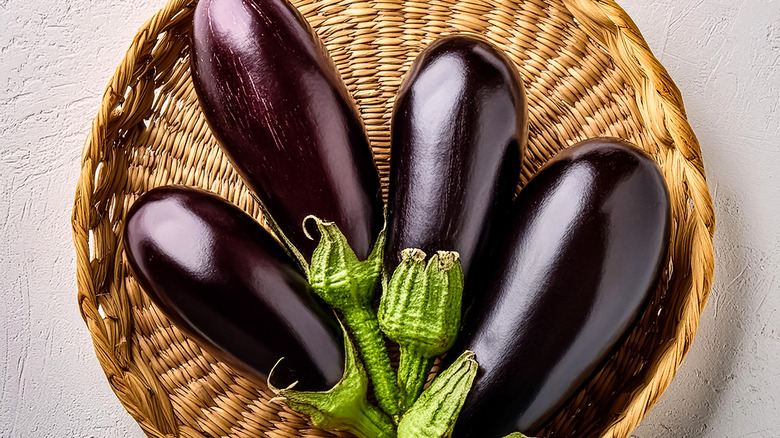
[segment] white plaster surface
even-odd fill
[[[0,437],[140,437],[144,435],[114,397],[94,355],[88,332],[77,310],[74,251],[71,243],[70,214],[83,142],[107,82],[140,24],[163,4],[163,0],[65,1],[0,0],[0,191],[0,298]],[[635,432],[635,437],[780,437],[780,218],[780,0],[622,0],[622,4],[637,23],[657,57],[662,61],[683,93],[689,119],[700,140],[718,223],[715,241],[716,273],[711,298],[702,318],[700,331],[686,360],[668,391]]]

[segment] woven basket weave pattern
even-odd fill
[[[446,1],[350,0],[298,0],[293,2],[321,36],[360,110],[368,132],[385,191],[389,169],[389,123],[395,92],[416,55],[438,37],[453,33],[481,34],[508,53],[522,74],[528,93],[530,136],[522,173],[523,183],[558,150],[585,138],[607,135],[629,139],[651,154],[661,167],[670,189],[674,219],[668,265],[651,303],[637,327],[585,388],[539,434],[552,437],[627,437],[670,382],[690,344],[710,288],[713,271],[712,240],[714,218],[697,141],[687,122],[679,92],[659,62],[653,57],[631,19],[611,0]],[[109,84],[85,146],[73,213],[79,307],[90,331],[99,360],[116,395],[149,436],[317,437],[334,435],[314,429],[298,415],[269,400],[270,391],[239,376],[188,339],[154,307],[130,275],[122,246],[123,220],[130,205],[141,194],[157,186],[175,183],[201,187],[222,195],[262,221],[260,209],[217,146],[200,111],[190,79],[187,40],[195,0],[172,0],[142,27]]]

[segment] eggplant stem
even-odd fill
[[[344,323],[352,330],[359,350],[373,384],[378,404],[386,412],[396,418],[399,413],[399,391],[373,307],[374,297],[379,287],[382,270],[383,251],[385,243],[384,230],[380,231],[371,253],[365,261],[359,261],[344,236],[335,224],[310,216],[306,220],[314,220],[322,237],[312,256],[309,280],[316,293],[343,316]]]
[[[383,412],[367,402],[362,410],[365,416],[365,420],[356,425],[357,430],[353,433],[360,437],[361,432],[367,438],[396,438],[395,422]]]
[[[432,359],[446,352],[454,342],[460,323],[463,277],[459,254],[453,251],[438,251],[426,264],[423,250],[411,248],[401,251],[402,262],[393,273],[389,281],[383,284],[384,288],[378,311],[379,326],[389,338],[399,344],[401,354],[398,372],[398,383],[401,394],[401,411],[404,412],[411,407],[420,394],[427,379]]]
[[[344,314],[345,324],[351,328],[374,387],[374,392],[379,406],[387,413],[396,418],[400,413],[400,395],[394,371],[393,372],[376,316],[373,312],[358,308]]]
[[[404,412],[412,406],[419,396],[422,391],[430,371],[433,359],[425,356],[419,351],[404,344],[400,344],[400,358],[398,370],[398,384],[401,395],[401,411]]]

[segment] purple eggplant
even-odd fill
[[[414,62],[396,97],[391,126],[391,162],[387,238],[384,259],[386,285],[378,311],[380,327],[389,338],[400,345],[398,378],[402,410],[410,408],[422,390],[433,359],[447,351],[455,340],[460,323],[463,280],[498,219],[510,204],[516,187],[527,134],[527,108],[522,81],[511,60],[487,42],[470,36],[459,35],[442,38],[425,49]]]
[[[385,270],[390,275],[401,262],[401,251],[407,248],[417,248],[430,255],[439,250],[455,251],[459,253],[464,275],[468,279],[472,262],[482,243],[486,241],[496,222],[496,218],[509,207],[518,183],[521,159],[525,149],[527,133],[527,106],[522,80],[511,60],[486,41],[469,36],[450,36],[438,40],[425,49],[417,58],[399,90],[393,110],[390,185],[388,205],[388,233],[385,254]]]
[[[480,371],[456,425],[454,437],[498,438],[517,430],[532,434],[564,404],[606,358],[634,323],[659,279],[670,239],[670,201],[665,181],[654,161],[641,150],[615,139],[595,139],[570,147],[557,155],[523,188],[510,210],[507,227],[496,234],[486,257],[479,262],[478,273],[466,287],[478,288],[482,295],[464,315],[464,326],[453,351],[475,351]]]
[[[191,42],[191,69],[195,88],[204,114],[214,135],[234,166],[261,202],[288,245],[296,248],[303,266],[309,261],[318,242],[307,237],[301,224],[309,214],[337,225],[360,260],[367,257],[384,223],[379,180],[363,124],[339,74],[320,41],[303,17],[285,0],[201,0],[195,9]]]
[[[342,314],[342,321],[352,330],[369,374],[380,406],[392,415],[397,412],[397,392],[390,365],[371,305],[378,287],[382,258],[374,249],[384,250],[384,219],[379,180],[363,124],[340,76],[320,41],[303,17],[286,0],[200,0],[194,13],[191,43],[191,67],[194,85],[204,114],[220,145],[268,214],[272,227],[304,270],[316,293]],[[321,235],[313,240],[304,228],[304,221],[312,219]],[[347,255],[338,266],[331,266],[339,255]],[[332,291],[333,285],[343,285],[344,291]],[[350,299],[342,301],[340,293],[345,291]],[[335,259],[327,256],[328,249],[334,250]]]
[[[131,208],[126,221],[125,246],[127,256],[136,278],[155,304],[181,329],[214,354],[263,382],[279,358],[284,357],[274,373],[274,384],[284,387],[298,380],[298,389],[328,390],[342,378],[345,363],[343,334],[334,313],[312,293],[311,288],[295,263],[276,240],[250,216],[218,196],[196,189],[178,186],[156,188],[142,196]]]

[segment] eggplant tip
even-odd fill
[[[314,215],[308,215],[303,219],[302,224],[302,228],[305,235],[309,240],[315,240],[307,228],[306,225],[309,220],[313,220],[318,227],[332,225],[332,222],[325,221]]]
[[[284,357],[280,357],[272,368],[268,375],[267,380],[267,385],[269,389],[277,395],[284,391],[292,390],[299,382],[297,380],[293,382],[285,388],[280,389],[276,387],[271,383],[271,379],[274,372],[277,367],[284,359]],[[274,399],[279,398],[284,399],[284,397],[275,397]],[[273,403],[273,399],[271,400]]]

